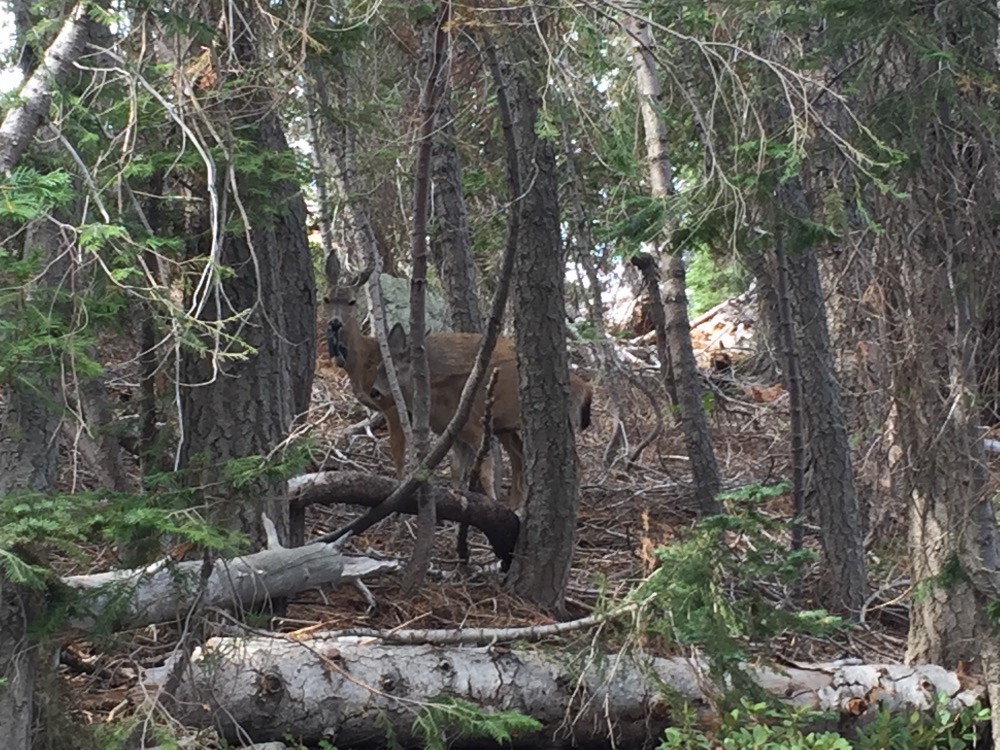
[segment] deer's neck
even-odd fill
[[[351,321],[344,325],[344,342],[348,350],[345,367],[355,395],[364,403],[370,403],[369,393],[374,383],[377,371],[381,361],[381,356],[377,340],[373,337],[364,335],[357,321]]]

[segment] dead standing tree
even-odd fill
[[[701,514],[707,515],[719,512],[720,506],[717,497],[720,487],[720,477],[708,424],[702,404],[700,380],[692,345],[688,318],[684,261],[679,248],[672,247],[677,219],[668,218],[663,228],[661,242],[657,249],[662,295],[663,324],[677,396],[682,428],[692,469],[697,501]],[[627,15],[625,25],[633,51],[633,65],[635,69],[645,130],[652,198],[665,202],[674,192],[666,126],[659,112],[662,100],[649,24],[637,16]],[[644,274],[648,283],[653,277],[651,264],[647,264]]]

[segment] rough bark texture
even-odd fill
[[[854,480],[846,416],[841,400],[825,316],[823,291],[820,281],[815,251],[810,248],[788,255],[791,283],[797,299],[798,320],[800,325],[798,345],[804,397],[803,404],[809,439],[811,485],[808,489],[807,505],[816,507],[825,558],[829,573],[825,578],[829,587],[824,597],[828,608],[836,612],[859,613],[867,593],[867,580],[863,534],[864,520],[859,506]]]
[[[0,495],[16,489],[41,491],[50,489],[54,484],[58,467],[59,435],[62,419],[59,413],[53,409],[52,395],[55,391],[53,380],[47,376],[41,379],[41,388],[30,388],[23,384],[15,384],[4,389],[3,402],[0,406]]]
[[[595,662],[572,652],[481,647],[437,647],[430,645],[388,645],[372,640],[317,634],[307,642],[213,638],[195,653],[178,696],[185,712],[181,719],[196,725],[216,725],[229,740],[248,736],[256,741],[278,739],[289,733],[304,742],[331,741],[339,747],[386,747],[386,731],[403,747],[423,746],[413,721],[428,696],[447,695],[470,701],[488,710],[513,710],[528,714],[543,724],[541,731],[517,734],[513,741],[516,747],[608,746],[641,747],[658,743],[670,721],[672,701],[679,699],[694,708],[703,727],[719,721],[709,707],[707,666],[683,658],[659,659],[640,654]],[[930,709],[937,691],[947,694],[954,709],[969,705],[984,694],[982,687],[963,688],[958,675],[934,666],[816,664],[783,668],[781,672],[756,667],[750,673],[764,689],[795,705],[839,713],[843,730],[871,715],[881,704],[891,711]],[[663,685],[673,697],[665,700]]]
[[[37,381],[9,385],[0,400],[0,495],[15,490],[50,490],[54,484],[58,463],[61,417],[57,410],[60,399],[51,397],[58,391],[55,378],[41,373]],[[4,681],[0,694],[0,727],[9,750],[27,750],[32,746],[34,731],[34,694],[37,677],[37,646],[26,641],[33,593],[0,574],[0,676]],[[0,174],[7,174],[18,162],[48,114],[52,93],[74,70],[74,64],[84,50],[94,25],[87,12],[90,5],[81,2],[73,7],[59,32],[19,92],[20,101],[7,112],[0,127]],[[55,285],[65,264],[61,239],[54,224],[43,218],[26,236],[26,248],[38,243],[48,264],[40,282]],[[16,20],[21,43],[26,43],[26,25],[31,17],[20,7]]]
[[[962,660],[981,661],[985,674],[998,674],[996,622],[983,608],[1000,597],[1000,549],[995,510],[987,487],[979,409],[982,402],[975,354],[986,345],[977,315],[991,289],[996,289],[996,227],[992,217],[997,201],[998,157],[991,128],[983,124],[978,111],[988,105],[984,89],[961,85],[951,67],[941,67],[921,52],[888,39],[879,53],[886,62],[871,89],[858,95],[872,105],[903,93],[912,104],[914,128],[896,134],[901,146],[926,168],[906,172],[897,187],[908,196],[904,202],[879,195],[876,214],[885,231],[874,240],[886,315],[886,351],[904,469],[900,482],[910,502],[909,564],[918,595],[912,601],[907,659],[953,665]],[[996,17],[950,6],[913,7],[905,21],[934,36],[936,44],[948,54],[977,55],[977,60],[993,53],[997,32]],[[1000,719],[1000,707],[993,703],[994,721]]]
[[[790,442],[792,463],[792,506],[793,510],[792,549],[799,550],[803,548],[806,499],[805,473],[806,469],[806,439],[802,398],[803,390],[798,349],[796,345],[791,298],[791,284],[787,259],[784,249],[784,237],[778,234],[775,238],[775,264],[777,268],[777,282],[776,286],[780,331],[784,357],[785,384],[789,397]],[[776,227],[778,232],[784,231]]]
[[[514,281],[514,327],[519,369],[521,416],[526,472],[525,522],[521,532],[510,577],[516,591],[552,611],[561,613],[575,540],[576,517],[579,500],[574,432],[571,426],[568,362],[565,335],[565,262],[561,244],[558,192],[559,183],[553,145],[535,134],[535,122],[539,105],[538,93],[522,71],[508,77],[513,126],[524,190],[523,197],[511,210],[519,211],[518,255]]]
[[[847,427],[847,418],[842,404],[826,317],[824,296],[815,249],[805,239],[796,237],[785,249],[797,334],[796,344],[802,380],[804,413],[808,434],[810,475],[807,502],[817,513],[824,554],[831,575],[826,576],[826,606],[837,613],[856,613],[860,611],[867,593],[867,584],[863,532],[864,525],[855,487]],[[788,220],[780,220],[784,226],[796,226],[796,222],[811,218],[812,214],[802,183],[796,177],[777,189],[782,210],[789,214]]]
[[[765,252],[751,248],[741,255],[741,260],[752,275],[756,284],[756,294],[758,315],[755,324],[755,371],[773,373],[779,371],[777,366],[782,348],[780,333],[781,327],[779,311],[780,304],[777,291],[776,270]]]
[[[28,641],[27,630],[31,620],[31,594],[23,587],[11,583],[5,575],[0,574],[0,676],[3,680],[2,694],[0,698],[0,734],[5,740],[4,747],[10,750],[28,750],[33,747],[34,694],[38,671],[37,662],[37,644]]]
[[[446,91],[439,102],[437,126],[435,131],[432,154],[433,206],[437,227],[431,247],[433,259],[441,279],[453,330],[481,333],[484,325],[476,289],[476,266],[471,250],[471,237],[461,176],[461,161],[455,142],[454,114],[451,102],[450,92]]]
[[[682,429],[691,466],[699,508],[703,514],[717,513],[720,507],[717,498],[721,483],[708,423],[702,404],[702,388],[691,341],[687,307],[685,269],[680,249],[670,246],[676,219],[671,219],[664,231],[664,240],[658,250],[667,340],[677,393]],[[649,25],[636,17],[628,16],[626,25],[633,51],[633,62],[640,94],[640,106],[643,116],[652,198],[665,199],[674,192],[666,126],[659,112],[662,98],[656,70]]]
[[[53,362],[35,372],[19,372],[20,379],[6,385],[0,398],[0,497],[18,490],[49,491],[54,487],[58,471],[62,422],[62,396],[58,378],[51,373],[57,369],[57,363]],[[0,735],[8,741],[4,746],[13,750],[27,750],[32,747],[34,720],[34,694],[38,671],[38,643],[29,641],[27,633],[37,602],[38,593],[12,581],[0,571],[0,680]],[[67,243],[53,220],[44,218],[30,225],[25,233],[25,254],[38,251],[45,269],[33,286],[26,289],[27,304],[52,305],[51,301],[46,295],[59,285],[67,268],[69,255]],[[58,314],[61,306],[51,308]]]
[[[78,385],[78,392],[85,423],[75,427],[77,445],[91,463],[103,486],[117,492],[127,492],[133,488],[132,481],[127,472],[120,440],[121,424],[116,422],[116,417],[109,401],[104,377],[84,377]],[[89,356],[97,362],[97,351],[92,351]]]
[[[305,205],[297,187],[291,181],[271,178],[266,200],[261,197],[261,174],[240,174],[237,164],[237,187],[249,224],[243,231],[219,235],[219,262],[233,272],[221,281],[201,315],[209,322],[247,314],[245,324],[225,324],[225,331],[242,339],[256,352],[244,361],[221,359],[184,349],[182,365],[182,428],[181,461],[191,485],[200,488],[214,518],[248,534],[257,550],[264,544],[259,518],[263,511],[275,522],[281,540],[288,540],[288,508],[282,481],[262,477],[237,493],[223,480],[226,461],[247,456],[268,456],[287,435],[295,415],[306,409],[315,359],[315,285],[305,232]],[[289,150],[266,90],[251,81],[213,100],[208,108],[218,123],[267,154]],[[234,49],[222,51],[233,55],[251,79],[258,61],[255,37],[257,14],[249,4],[230,17],[248,25],[233,30]],[[223,229],[204,222],[209,235]],[[205,338],[210,353],[215,343]],[[238,212],[222,221],[241,218]]]

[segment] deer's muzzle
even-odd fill
[[[331,321],[327,328],[326,337],[329,355],[339,367],[344,367],[348,353],[348,349],[345,343],[341,340],[340,335],[342,324],[338,321]]]

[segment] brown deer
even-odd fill
[[[511,462],[512,485],[509,506],[518,512],[524,499],[523,448],[520,432],[520,407],[516,356],[494,356],[489,366],[498,370],[491,427],[508,452]],[[430,427],[437,432],[443,432],[456,411],[471,366],[448,368],[437,367],[431,334],[427,339],[431,397]],[[407,335],[398,322],[389,333],[389,343],[404,399],[408,404],[412,404],[413,388],[412,363]],[[589,426],[592,392],[590,385],[577,375],[570,373],[572,429],[576,432]],[[455,439],[475,448],[482,442],[486,386],[484,381],[475,400],[469,418]],[[392,402],[386,369],[380,362],[369,396],[376,403],[384,404]],[[504,344],[504,352],[513,351],[513,341],[501,337],[497,345]],[[484,464],[483,479],[492,479]],[[473,351],[466,361],[471,363],[476,355]]]
[[[339,265],[333,255],[327,259],[326,272],[330,292],[325,301],[329,319],[326,335],[330,358],[347,372],[354,395],[363,403],[384,413],[389,427],[390,450],[397,475],[402,475],[405,462],[405,436],[392,397],[375,400],[370,396],[382,359],[377,339],[362,333],[357,311],[357,300],[363,286],[372,272],[368,268],[346,283],[340,284]],[[427,336],[428,359],[430,364],[432,382],[442,379],[460,378],[459,389],[470,371],[481,341],[481,335],[470,333],[432,333]],[[513,341],[500,338],[491,359],[490,367],[497,367],[515,360]],[[455,457],[469,466],[478,443],[455,442]],[[481,471],[482,483],[488,495],[495,500],[492,461],[488,456]],[[500,438],[511,456],[512,468],[520,459],[520,436],[516,438]],[[434,392],[432,396],[432,413],[441,394]],[[455,480],[461,472],[455,471]],[[437,424],[432,418],[432,428]]]

